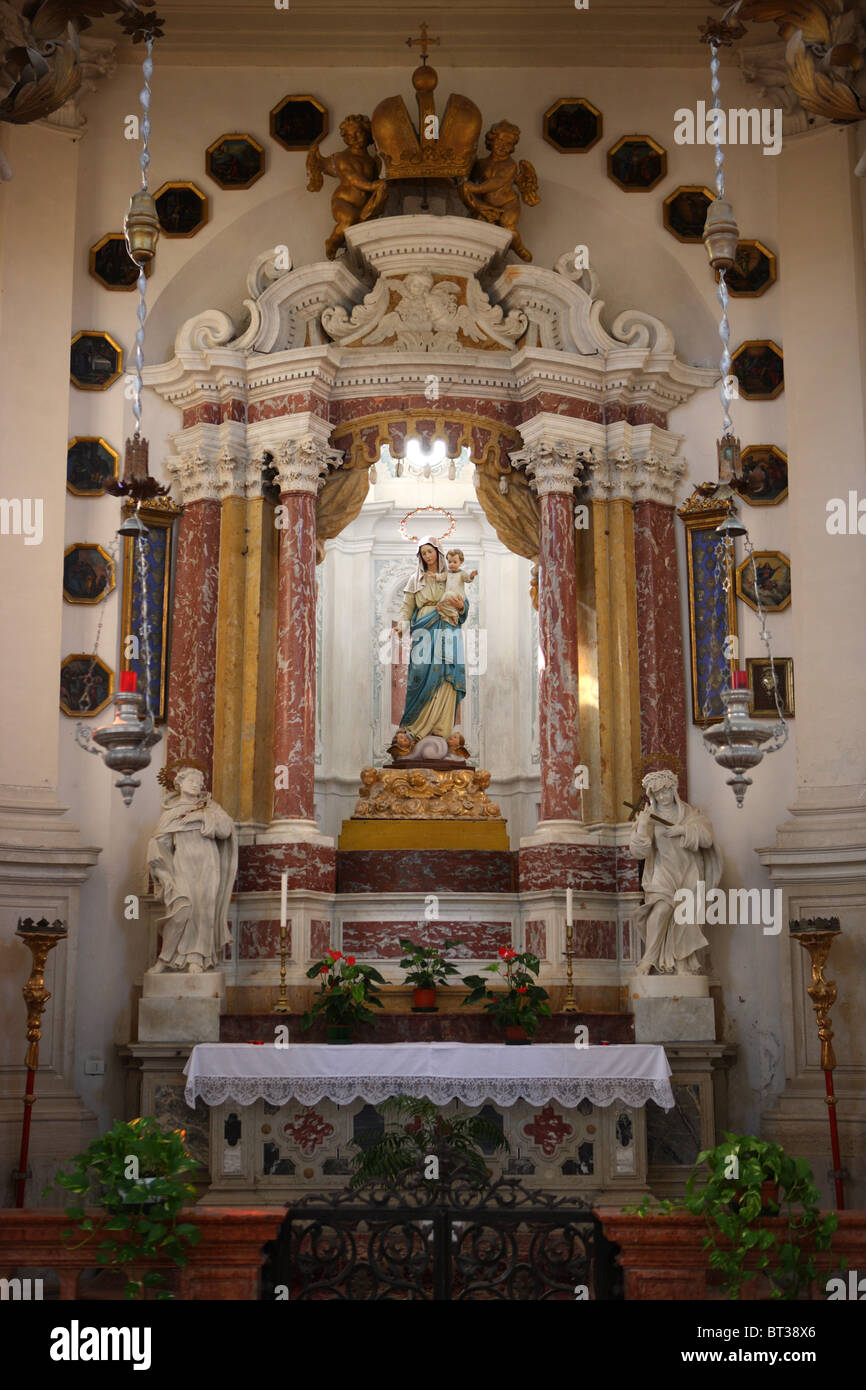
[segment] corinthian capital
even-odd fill
[[[572,495],[575,485],[581,481],[584,464],[591,461],[592,451],[571,442],[557,441],[553,443],[544,442],[532,444],[526,448],[510,455],[512,463],[517,468],[523,467],[539,497],[556,493]]]
[[[208,456],[204,449],[200,447],[191,452],[181,452],[166,460],[165,469],[172,477],[175,499],[185,506],[204,500],[218,500],[222,494],[220,474],[217,461]]]
[[[339,467],[343,460],[343,454],[311,437],[299,440],[286,440],[277,447],[273,461],[276,472],[275,480],[281,493],[307,493],[315,496],[323,484],[329,469]]]

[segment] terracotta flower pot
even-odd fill
[[[435,1011],[435,1001],[436,995],[435,988],[415,988],[413,991],[413,1010]]]
[[[514,1025],[506,1025],[504,1030],[505,1034],[505,1045],[529,1045],[531,1040],[526,1031],[522,1026]]]
[[[763,1181],[761,1189],[762,1215],[777,1214],[779,1205],[779,1189],[777,1181],[773,1179],[768,1179]],[[738,1189],[738,1195],[733,1199],[731,1206],[734,1210],[738,1210],[742,1201],[742,1195],[743,1189]]]
[[[326,1033],[327,1043],[332,1045],[341,1044],[343,1045],[351,1043],[351,1027],[347,1025],[334,1025],[328,1024]]]

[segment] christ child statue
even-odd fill
[[[445,584],[445,592],[438,608],[441,617],[451,625],[456,625],[458,612],[462,611],[465,603],[465,583],[470,582],[476,578],[478,571],[474,569],[470,572],[464,571],[461,567],[465,560],[464,553],[459,549],[451,549],[446,555],[448,573]]]

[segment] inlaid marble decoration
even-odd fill
[[[397,873],[403,892],[433,893],[442,891],[495,892],[509,893],[516,890],[516,853],[508,851],[463,850],[432,850],[393,851],[383,850],[339,851],[337,855],[337,888],[340,893],[392,892]]]
[[[277,958],[280,954],[280,924],[278,919],[252,920],[241,919],[239,923],[238,938],[238,959],[243,960],[261,960]],[[290,920],[287,924],[287,955],[291,955],[292,941],[292,926]]]
[[[673,1083],[672,1088],[675,1104],[674,1109],[666,1112],[654,1105],[646,1105],[647,1151],[648,1166],[674,1165],[692,1167],[702,1147],[700,1100],[700,1089],[697,1084],[679,1085]]]
[[[469,922],[439,920],[435,921],[394,921],[343,921],[343,950],[366,958],[398,958],[403,954],[399,938],[409,938],[419,945],[439,945],[446,939],[459,939],[464,943],[453,951],[453,959],[477,959],[494,955],[502,945],[511,945],[512,927],[509,921]]]
[[[193,1157],[207,1169],[209,1160],[209,1143],[210,1109],[200,1096],[196,1098],[195,1108],[191,1108],[185,1100],[183,1086],[164,1083],[154,1086],[153,1116],[164,1129],[184,1129],[186,1133],[186,1145]]]
[[[525,935],[525,948],[540,959],[544,959],[546,955],[546,923],[542,920],[531,920],[526,922]]]
[[[310,955],[313,960],[320,958],[329,948],[331,944],[331,927],[329,922],[321,919],[311,919],[310,926]]]

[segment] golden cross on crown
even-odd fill
[[[421,37],[417,39],[410,38],[406,40],[406,44],[411,48],[417,46],[421,48],[421,55],[422,63],[425,64],[429,55],[427,51],[428,44],[440,44],[440,37],[429,37],[428,27],[425,21],[421,23]]]

